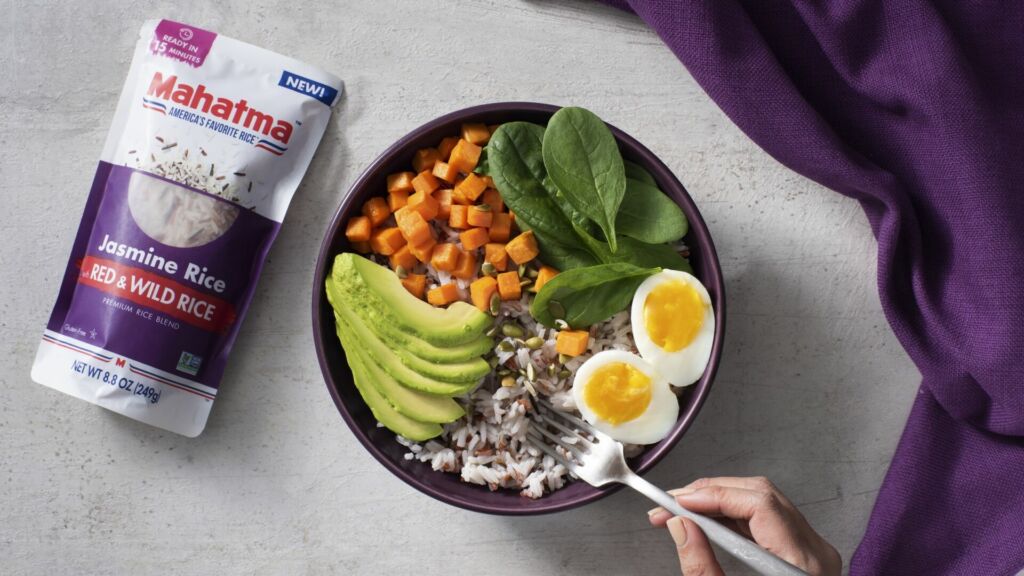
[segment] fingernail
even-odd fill
[[[678,548],[684,546],[687,540],[687,533],[681,517],[673,517],[666,524],[671,536]]]
[[[696,489],[689,487],[680,488],[671,490],[668,493],[674,496],[679,496],[693,493]]]
[[[665,510],[661,507],[658,507],[651,509],[647,512],[649,516],[649,517],[654,516],[664,511]]]

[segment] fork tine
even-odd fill
[[[540,434],[555,444],[572,453],[578,457],[582,456],[585,452],[574,444],[570,444],[564,441],[561,437],[547,430],[542,426],[534,425],[530,427],[530,431]]]
[[[573,425],[582,431],[601,441],[615,442],[611,437],[598,430],[588,423],[577,417],[569,413],[558,410],[545,399],[538,398],[534,401],[544,408],[544,414],[554,414]]]
[[[534,446],[553,458],[558,462],[567,467],[569,470],[574,471],[577,465],[575,462],[567,458],[558,452],[540,436],[536,433],[533,427],[527,433],[527,437],[532,441]]]
[[[588,448],[592,448],[594,443],[584,436],[577,430],[571,429],[560,422],[556,419],[548,416],[545,411],[541,418],[547,423],[568,435],[569,436],[577,439],[579,443]]]

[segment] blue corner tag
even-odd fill
[[[280,78],[279,85],[283,87],[320,101],[330,107],[333,102],[339,93],[335,88],[290,72],[285,70]]]

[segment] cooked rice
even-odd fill
[[[557,409],[579,415],[571,391],[574,372],[592,355],[603,350],[615,349],[635,352],[628,312],[620,312],[605,322],[591,327],[587,352],[560,365],[555,346],[557,331],[538,324],[529,313],[529,300],[533,294],[524,289],[521,300],[503,302],[498,317],[498,324],[515,320],[527,333],[520,339],[505,337],[496,340],[494,352],[500,365],[509,370],[515,378],[515,386],[503,387],[496,371],[489,374],[473,392],[457,400],[465,407],[466,416],[445,426],[441,436],[421,444],[399,436],[397,440],[409,449],[404,459],[429,463],[434,470],[459,474],[463,481],[488,487],[492,490],[513,489],[530,498],[538,498],[565,485],[571,475],[566,468],[531,444],[526,437],[534,411],[532,397],[545,397]],[[454,280],[465,299],[470,281],[451,278],[450,274],[419,263],[411,272],[427,274],[428,289]],[[458,231],[436,220],[433,224],[440,242],[458,242]],[[545,340],[541,348],[531,351],[521,345],[524,341],[535,334]],[[627,457],[638,454],[643,446],[626,445]],[[524,374],[531,363],[535,374],[532,383]],[[372,256],[380,264],[388,266],[386,257]],[[555,376],[548,372],[549,365],[557,366]],[[512,351],[502,350],[509,343],[516,348]],[[477,250],[478,262],[482,262],[482,250]],[[558,376],[562,370],[568,370],[568,375]]]

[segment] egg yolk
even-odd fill
[[[643,313],[644,324],[651,340],[660,348],[669,352],[675,352],[689,345],[697,335],[704,322],[705,309],[700,294],[692,285],[679,280],[674,280],[657,285],[650,293],[644,303]]]
[[[644,413],[652,398],[651,379],[645,374],[631,365],[623,362],[613,362],[596,369],[584,389],[584,400],[597,417],[614,425],[632,420]]]

